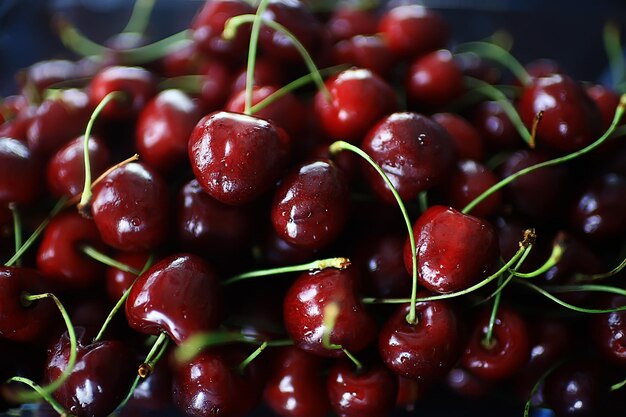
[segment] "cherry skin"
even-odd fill
[[[81,136],[69,142],[55,153],[54,155],[48,162],[46,170],[46,178],[49,189],[52,195],[59,198],[63,196],[72,197],[82,192],[85,180],[84,159],[84,136]],[[110,165],[110,153],[106,144],[98,138],[91,136],[88,141],[88,147],[91,171],[92,178],[98,178]]]
[[[138,118],[135,139],[135,146],[143,161],[162,174],[166,174],[187,161],[187,145],[189,136],[201,116],[197,103],[180,90],[165,90],[160,93],[147,104],[141,111]]]
[[[432,119],[439,124],[446,130],[456,146],[457,155],[459,159],[468,159],[480,162],[484,160],[485,148],[481,135],[475,127],[470,124],[467,120],[455,114],[449,113],[437,113],[432,116]]]
[[[54,304],[48,299],[38,300],[31,303],[25,302],[22,298],[24,294],[38,294],[46,292],[47,288],[43,284],[44,280],[37,270],[25,268],[1,266],[0,271],[0,334],[2,338],[18,342],[29,342],[38,341],[47,335],[55,310]]]
[[[563,72],[559,64],[555,61],[551,59],[537,59],[532,61],[525,65],[526,70],[531,78],[537,78],[549,76],[554,74],[558,74]]]
[[[543,389],[543,396],[546,405],[554,411],[556,417],[580,417],[604,416],[603,408],[606,404],[606,397],[608,393],[608,389],[603,382],[597,368],[593,363],[581,361],[575,361],[566,363],[560,366],[546,378]]]
[[[242,205],[255,199],[270,189],[279,178],[287,162],[290,151],[290,141],[286,133],[272,123],[259,118],[236,113],[218,112],[204,117],[194,129],[189,140],[189,155],[194,173],[200,184],[207,193],[220,202],[233,205]]]
[[[4,137],[0,139],[0,201],[5,203],[12,202],[20,204],[30,204],[39,197],[40,181],[40,176],[39,163],[37,159],[27,146],[22,142],[18,140]]]
[[[459,97],[464,92],[463,74],[448,50],[438,50],[419,57],[412,63],[409,69],[406,84],[407,99],[413,108],[424,111],[441,108]]]
[[[81,245],[88,245],[103,251],[103,245],[97,228],[93,221],[83,217],[75,211],[69,211],[59,215],[53,219],[45,229],[42,240],[37,253],[37,267],[48,280],[69,288],[83,288],[94,284],[101,279],[104,271],[104,265],[81,252]]]
[[[81,75],[77,63],[68,60],[54,59],[38,62],[28,67],[24,81],[24,85],[29,84],[35,87],[37,91],[41,93],[47,88],[54,84],[64,81],[71,80]]]
[[[478,377],[474,374],[462,367],[455,367],[446,375],[446,385],[454,392],[464,397],[472,399],[477,398],[486,398],[494,389],[494,384]]]
[[[398,107],[397,99],[393,90],[385,81],[368,69],[348,69],[328,79],[325,84],[330,94],[330,99],[323,92],[318,91],[314,99],[314,109],[323,129],[329,137],[335,140],[344,140],[354,142],[358,142],[376,122],[386,115],[394,112]],[[367,106],[362,105],[367,102]]]
[[[113,303],[117,302],[130,287],[137,277],[134,273],[123,271],[114,267],[108,267],[105,274],[107,291],[109,298]],[[145,252],[118,252],[114,258],[115,260],[136,270],[141,272],[149,258],[149,254]]]
[[[289,243],[283,239],[276,233],[272,227],[266,234],[261,243],[261,249],[263,262],[276,266],[283,266],[299,264],[314,260],[316,251],[302,247],[298,247]]]
[[[563,75],[552,75],[534,79],[531,85],[524,89],[518,105],[520,116],[527,127],[531,129],[536,114],[543,111],[543,116],[537,128],[537,143],[561,153],[569,153],[581,149],[600,137],[602,130],[602,122],[600,113],[594,102],[576,82],[567,76]]]
[[[381,77],[387,77],[392,70],[395,63],[395,57],[390,50],[384,38],[376,35],[368,36],[358,35],[342,41],[336,44],[333,48],[334,62],[338,65],[348,63],[358,67],[368,69],[375,73]]]
[[[296,167],[284,180],[276,192],[271,212],[272,223],[277,234],[291,244],[317,250],[327,245],[335,239],[342,231],[347,219],[349,204],[349,191],[345,174],[332,161],[323,159],[315,159]]]
[[[353,363],[344,359],[336,362],[329,372],[327,386],[330,403],[335,413],[341,417],[373,417],[386,416],[394,409],[398,386],[397,377],[382,365],[373,366],[363,370],[356,370]]]
[[[172,407],[172,400],[171,396],[172,386],[172,372],[167,363],[160,363],[155,366],[150,374],[146,379],[142,379],[134,390],[132,397],[127,404],[121,411],[120,416],[138,416],[143,415],[147,411],[165,410]]]
[[[425,398],[431,389],[431,383],[424,381],[416,380],[403,377],[397,375],[398,383],[398,391],[396,399],[396,408],[407,412],[411,412],[415,410],[417,402],[423,398]]]
[[[401,305],[387,321],[381,330],[378,337],[378,346],[381,357],[386,366],[400,376],[429,382],[441,378],[449,371],[459,358],[461,339],[460,335],[461,327],[454,308],[448,301],[431,301],[416,303],[417,323],[412,325],[406,321],[410,310],[410,305]]]
[[[444,129],[427,117],[416,113],[405,112],[393,114],[383,119],[371,129],[360,146],[383,170],[402,199],[406,201],[416,199],[421,192],[441,183],[447,174],[452,170],[455,159],[454,144]],[[365,176],[370,186],[377,196],[387,203],[395,204],[395,198],[386,184],[377,172],[368,165],[363,165]]]
[[[232,90],[233,79],[232,70],[220,61],[210,61],[201,66],[200,72],[202,79],[200,85],[199,98],[200,106],[204,114],[207,114],[222,109],[226,103]]]
[[[265,404],[282,417],[326,417],[330,410],[330,406],[324,380],[320,371],[322,364],[321,358],[307,353],[293,346],[281,348],[275,354],[274,364],[266,383],[263,396]]]
[[[285,71],[284,65],[278,61],[272,59],[268,57],[259,56],[255,62],[254,75],[254,86],[278,86],[285,85],[289,80]],[[235,77],[232,86],[232,93],[237,93],[246,89],[247,79],[247,66],[243,66]]]
[[[344,5],[335,8],[326,25],[332,39],[335,42],[349,39],[356,36],[365,35],[374,35],[377,31],[377,18],[375,13],[370,10]]]
[[[477,106],[471,114],[470,121],[476,128],[489,147],[495,150],[513,149],[522,147],[524,142],[507,115],[498,101],[485,101]]]
[[[36,107],[32,105],[29,105],[17,111],[16,116],[0,126],[0,137],[7,137],[17,139],[24,142],[27,142],[27,131],[36,113]]]
[[[131,251],[148,250],[155,247],[164,241],[168,226],[168,194],[165,182],[150,168],[140,163],[130,163],[116,169],[93,187],[92,213],[94,221],[104,242],[117,249]]]
[[[623,367],[626,365],[626,344],[623,337],[626,333],[626,315],[624,311],[616,311],[610,313],[594,315],[591,322],[592,334],[596,345],[602,355],[616,365]],[[602,298],[601,302],[599,306],[604,309],[611,309],[621,307],[626,304],[626,297],[618,295],[612,294]]]
[[[432,206],[418,218],[413,228],[416,243],[419,283],[431,291],[442,293],[455,292],[469,287],[487,276],[499,256],[499,248],[497,235],[493,226],[484,220],[468,215],[463,214],[455,209],[442,206]],[[404,261],[408,271],[412,270],[411,248],[407,239],[404,252]]]
[[[390,47],[395,54],[403,58],[417,57],[431,51],[446,47],[449,39],[449,29],[447,23],[439,13],[418,5],[403,5],[391,9],[382,16],[379,22],[379,30],[386,38]]]
[[[594,102],[600,112],[602,121],[602,129],[607,130],[611,124],[616,110],[619,104],[620,97],[617,93],[602,85],[593,85],[586,88],[585,91]]]
[[[339,357],[345,354],[341,349],[328,349],[323,344],[323,334],[327,330],[324,324],[324,315],[326,307],[332,303],[336,303],[339,310],[334,327],[330,332],[329,339],[331,344],[339,345],[351,353],[361,351],[370,344],[375,337],[375,324],[372,318],[362,305],[356,293],[357,278],[355,267],[349,267],[344,270],[330,268],[317,272],[308,272],[300,275],[292,285],[285,296],[283,303],[283,312],[286,330],[296,346],[306,351],[320,356],[331,357]]]
[[[529,333],[525,322],[519,314],[505,306],[501,305],[498,310],[493,330],[492,346],[486,346],[483,342],[486,334],[491,311],[485,309],[473,326],[467,346],[461,358],[461,362],[464,367],[477,376],[486,380],[499,381],[512,376],[520,370],[528,360],[530,352]]]
[[[154,265],[138,278],[132,288],[126,303],[126,316],[131,327],[141,333],[157,335],[165,331],[177,345],[195,333],[208,331],[216,328],[220,318],[220,289],[217,278],[210,265],[196,255],[180,254],[167,257]]]
[[[136,371],[136,365],[130,350],[121,341],[101,341],[91,344],[83,328],[78,328],[76,332],[79,343],[77,349],[77,359],[76,364],[68,379],[53,394],[54,398],[70,413],[78,417],[107,416],[116,409],[130,390]],[[47,379],[53,381],[60,377],[66,367],[69,360],[70,344],[68,335],[64,334],[49,351],[46,372]]]

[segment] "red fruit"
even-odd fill
[[[593,85],[586,88],[586,92],[596,105],[600,113],[602,121],[602,125],[603,130],[607,130],[611,124],[620,100],[620,96],[615,92],[604,86],[600,85]]]
[[[417,267],[420,284],[432,291],[440,293],[454,292],[468,288],[487,276],[497,261],[499,256],[498,238],[495,229],[484,220],[468,215],[463,214],[455,209],[442,206],[432,206],[419,217],[413,228],[415,239],[417,255]],[[412,271],[412,262],[410,245],[407,239],[404,252],[404,261],[408,271]]]
[[[335,63],[339,65],[348,63],[361,68],[369,69],[381,77],[386,77],[392,70],[395,63],[395,58],[383,37],[375,35],[371,36],[358,35],[342,41],[336,44],[333,49]]]
[[[342,40],[346,40],[355,36],[364,35],[374,35],[377,31],[377,16],[372,10],[364,9],[357,7],[352,7],[348,5],[344,5],[334,9],[331,16],[326,24],[327,29],[333,41],[337,42]]]
[[[288,80],[285,66],[280,62],[267,57],[259,56],[255,62],[254,73],[254,86],[278,86],[286,84]],[[247,77],[247,66],[241,68],[237,76],[236,75],[232,84],[232,93],[237,93],[246,89]]]
[[[524,142],[507,115],[499,102],[493,101],[487,101],[478,105],[472,113],[470,120],[490,148],[497,150],[518,148],[524,146]]]
[[[481,163],[469,160],[462,160],[457,163],[457,168],[442,188],[442,193],[445,197],[445,201],[452,207],[461,210],[468,204],[499,181],[498,177],[494,173]],[[498,212],[502,203],[502,192],[496,191],[476,206],[472,211],[473,216],[486,218]]]
[[[233,80],[232,70],[219,61],[209,61],[202,66],[201,73],[203,76],[200,84],[199,99],[201,108],[205,114],[222,109],[231,93]]]
[[[80,76],[80,70],[77,63],[67,60],[53,59],[38,62],[30,66],[27,70],[26,77],[24,81],[25,84],[30,83],[38,92],[42,92],[47,88],[54,84],[72,79]]]
[[[24,143],[14,139],[4,137],[0,139],[0,202],[6,203],[13,202],[20,204],[29,204],[39,197],[40,181],[40,175],[39,162],[30,150]]]
[[[113,303],[117,302],[130,287],[137,277],[134,273],[123,271],[114,267],[108,267],[106,271],[106,285],[109,298]],[[139,272],[143,269],[149,258],[149,254],[142,252],[120,252],[113,258],[117,261],[134,269]]]
[[[439,50],[417,58],[410,66],[406,83],[407,98],[412,107],[422,111],[432,111],[441,108],[450,103],[461,95],[465,89],[463,81],[463,74],[448,50]]]
[[[626,364],[626,340],[623,339],[626,332],[626,312],[622,311],[617,311],[609,313],[594,315],[591,322],[591,328],[595,343],[602,355],[616,365],[622,367]],[[603,297],[599,307],[605,309],[613,309],[626,306],[626,297],[612,294],[608,296]]]
[[[465,119],[455,114],[449,113],[437,113],[432,116],[433,120],[438,123],[446,130],[456,146],[457,155],[459,159],[468,159],[480,162],[484,161],[485,147],[481,134]]]

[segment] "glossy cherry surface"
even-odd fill
[[[459,159],[468,159],[480,162],[484,160],[485,150],[485,145],[481,136],[477,129],[465,119],[458,115],[451,113],[437,113],[432,116],[432,119],[439,124],[446,130],[456,146],[457,155]]]
[[[596,315],[591,319],[591,328],[595,343],[602,355],[613,363],[620,366],[626,365],[626,313],[622,310],[609,313]],[[602,297],[600,308],[607,309],[613,309],[621,307],[626,304],[626,297],[613,294]]]
[[[464,91],[463,74],[448,50],[438,50],[419,57],[409,67],[406,85],[407,98],[412,107],[421,111],[431,111],[442,107],[450,103],[461,95]]]
[[[495,173],[482,164],[471,160],[459,160],[456,169],[450,176],[445,185],[441,187],[446,203],[455,208],[461,210],[468,204],[498,182],[499,180]],[[502,192],[496,191],[472,209],[472,215],[485,218],[497,213],[502,203]]]
[[[24,143],[18,140],[4,137],[0,139],[0,201],[5,203],[12,202],[20,204],[28,204],[35,200],[39,195],[40,183],[40,170],[39,163],[36,157]]]
[[[358,67],[368,69],[382,77],[387,77],[392,70],[395,63],[396,59],[388,46],[386,41],[382,36],[376,35],[368,36],[358,35],[342,41],[336,44],[333,48],[333,56],[335,63],[339,64],[348,63]]]
[[[364,9],[347,5],[343,5],[334,9],[326,25],[326,27],[330,34],[333,41],[345,40],[360,35],[374,35],[377,31],[377,16],[372,10]]]
[[[133,283],[137,277],[134,273],[123,271],[114,267],[108,267],[105,274],[107,292],[110,300],[115,303],[121,298],[124,293]],[[139,272],[144,268],[149,258],[149,254],[145,252],[118,252],[114,258],[117,261]]]
[[[618,104],[619,106],[620,97],[616,92],[605,86],[597,84],[599,85],[592,85],[585,88],[585,91],[594,102],[600,113],[602,121],[603,129],[604,130],[608,129],[614,117]]]
[[[556,417],[576,417],[580,416],[591,417],[608,415],[603,412],[608,394],[608,388],[604,382],[595,364],[583,361],[570,361],[560,366],[547,377],[543,389],[543,395],[546,405],[554,411]]]
[[[523,141],[521,137],[510,120],[500,103],[496,101],[485,101],[477,106],[470,115],[470,122],[474,125],[490,148],[497,150],[517,148],[523,146]]]

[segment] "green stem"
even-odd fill
[[[148,63],[160,59],[172,50],[178,47],[179,43],[188,41],[190,38],[191,30],[183,30],[151,44],[135,48],[128,49],[116,52],[120,62],[126,65],[138,65]]]
[[[11,211],[13,220],[14,232],[14,240],[15,252],[17,253],[20,249],[22,245],[22,226],[20,214],[17,207],[15,203],[10,203],[9,208]],[[16,265],[19,266],[21,265],[21,260],[19,259],[16,261]]]
[[[240,374],[244,374],[243,373],[246,367],[262,353],[268,346],[268,342],[263,342],[262,344],[238,365],[237,369]]]
[[[222,285],[226,286],[244,280],[252,278],[289,273],[295,272],[299,272],[325,269],[330,267],[338,269],[345,269],[350,265],[350,261],[346,258],[339,257],[337,258],[330,258],[297,265],[252,271],[240,274],[232,277],[222,282]]]
[[[281,33],[287,37],[298,51],[302,57],[309,71],[313,76],[318,89],[323,93],[327,100],[331,100],[331,95],[324,83],[319,71],[312,58],[306,49],[298,39],[292,34],[284,26],[277,22],[267,19],[261,18],[263,24]],[[238,27],[243,24],[253,22],[253,26],[257,15],[239,15],[228,20],[224,28],[223,37],[227,39],[232,39],[234,36]],[[251,74],[249,70],[247,74]]]
[[[528,86],[532,81],[532,79],[524,67],[516,58],[505,49],[495,44],[484,42],[469,42],[460,45],[455,49],[455,53],[460,53],[471,52],[484,58],[495,61],[499,63],[506,68],[510,70],[523,86]]]
[[[65,416],[69,415],[67,411],[53,398],[51,394],[42,389],[43,388],[33,381],[27,378],[16,376],[7,380],[7,383],[17,382],[25,384],[31,388],[43,399],[61,416]],[[8,394],[10,400],[12,395]],[[17,398],[14,400],[19,401]]]
[[[626,257],[621,262],[621,263],[611,270],[605,273],[595,274],[590,275],[580,274],[576,275],[576,280],[581,281],[588,280],[600,280],[608,278],[616,275],[626,267]]]
[[[418,199],[420,210],[422,213],[426,211],[427,210],[429,205],[428,202],[428,196],[427,191],[423,191],[418,195]]]
[[[618,26],[612,22],[609,22],[605,24],[603,35],[604,46],[609,62],[612,78],[613,86],[619,85],[624,79],[626,72],[626,64],[620,39],[620,31]]]
[[[352,361],[356,368],[356,373],[358,374],[363,368],[363,366],[361,362],[351,353],[346,349],[345,348],[341,348],[345,355]]]
[[[611,286],[592,284],[583,284],[579,285],[567,285],[549,286],[545,286],[542,288],[551,293],[558,293],[581,292],[598,292],[605,293],[614,294],[626,297],[626,290],[621,288]]]
[[[524,417],[528,417],[530,412],[531,404],[532,399],[539,389],[542,384],[548,376],[565,361],[561,360],[551,366],[547,371],[543,373],[533,386],[529,394],[529,397],[525,404],[524,411]]]
[[[337,317],[340,313],[338,303],[332,302],[325,306],[323,314],[323,323],[324,331],[322,335],[322,345],[327,349],[333,350],[342,349],[342,346],[337,344],[332,343],[330,339],[332,331],[335,325]]]
[[[48,216],[37,228],[29,237],[20,248],[16,252],[5,264],[5,266],[11,266],[15,264],[21,257],[25,252],[30,247],[43,231],[48,224],[65,206],[67,199],[64,197],[59,200],[54,207]]]
[[[262,20],[262,15],[266,10],[270,0],[261,0],[257,8],[256,14],[254,16],[251,32],[247,59],[245,100],[244,111],[245,114],[249,115],[253,114],[251,111],[253,96],[254,77],[258,45],[258,41]],[[225,32],[228,24],[225,25]]]
[[[62,18],[57,20],[57,28],[61,40],[64,46],[78,55],[84,57],[102,56],[103,54],[108,48],[94,42],[89,39],[84,35],[70,22]]]
[[[118,269],[124,272],[130,273],[135,275],[139,275],[140,271],[137,270],[110,257],[107,255],[88,245],[84,245],[81,249],[84,253],[93,259],[101,263],[110,267]]]
[[[519,268],[523,263],[526,259],[529,254],[530,254],[531,250],[526,250],[523,254],[519,259],[516,264],[514,268],[509,270],[509,274],[507,278],[503,282],[498,284],[498,286],[494,292],[487,297],[476,304],[476,305],[481,304],[490,300],[497,296],[510,282],[514,277],[513,272]]]
[[[534,271],[527,273],[521,273],[514,270],[511,271],[511,275],[521,278],[533,278],[543,274],[560,262],[564,252],[566,249],[564,240],[560,238],[557,238],[553,246],[551,254],[544,264]]]
[[[612,392],[620,389],[625,386],[626,386],[626,379],[622,381],[615,384],[611,385],[610,390]]]
[[[136,0],[130,17],[125,27],[121,33],[132,33],[143,34],[147,28],[155,1],[156,0]]]
[[[626,94],[621,96],[619,104],[617,108],[611,125],[605,133],[597,140],[584,148],[570,154],[534,165],[521,170],[505,178],[488,189],[471,202],[463,209],[463,213],[468,213],[477,205],[492,194],[520,177],[542,168],[557,165],[571,160],[590,152],[602,144],[612,133],[616,128],[622,117],[626,106]]]
[[[382,178],[392,193],[400,209],[407,229],[411,251],[412,267],[412,287],[409,313],[407,316],[407,322],[410,324],[417,324],[416,306],[417,288],[417,256],[415,239],[411,222],[404,204],[396,189],[388,177],[382,169],[369,155],[359,148],[345,141],[336,141],[330,145],[329,149],[331,156],[343,150],[348,150],[358,155],[370,164]]]
[[[499,291],[495,296],[494,302],[492,308],[488,325],[487,331],[481,345],[490,350],[493,346],[493,332],[497,315],[497,313],[501,299],[502,291]],[[502,286],[503,279],[502,275],[498,279],[498,287]]]
[[[237,332],[226,332],[214,331],[216,332],[202,333],[198,333],[191,336],[180,345],[177,348],[174,354],[176,362],[180,364],[188,362],[194,358],[204,349],[210,347],[233,343],[247,343],[256,344],[261,343],[256,338]]]
[[[159,90],[175,89],[179,89],[191,94],[198,94],[201,92],[203,83],[206,77],[207,76],[201,75],[184,75],[180,76],[168,78],[161,82],[158,86]]]
[[[85,179],[84,187],[78,207],[79,211],[83,212],[90,201],[92,196],[91,188],[92,182],[89,152],[89,141],[94,123],[97,118],[107,104],[112,101],[123,97],[123,93],[119,91],[115,91],[107,94],[95,108],[87,124],[84,136],[84,147],[83,151],[84,157]]]

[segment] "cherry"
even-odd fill
[[[459,54],[455,55],[454,59],[464,75],[481,80],[492,85],[500,84],[502,81],[502,72],[500,68],[496,66],[490,61],[489,61],[475,53],[469,52],[467,53]]]
[[[543,58],[534,60],[525,65],[526,70],[531,78],[539,78],[553,75],[554,74],[559,74],[563,72],[560,66],[555,60]]]
[[[40,182],[40,172],[39,161],[25,144],[15,139],[4,137],[0,139],[0,201],[5,203],[12,202],[20,204],[30,204],[39,196]]]
[[[96,226],[92,220],[84,218],[75,211],[68,211],[57,216],[49,223],[44,232],[41,244],[37,254],[37,266],[44,276],[51,281],[70,288],[86,287],[94,284],[103,277],[104,265],[82,253],[81,246],[86,245],[101,249],[103,245],[100,239],[100,235]]]
[[[592,85],[585,88],[586,92],[594,102],[600,112],[602,123],[602,129],[607,130],[611,124],[616,110],[619,104],[620,97],[617,93],[602,85]]]
[[[334,240],[342,231],[347,219],[349,204],[349,192],[345,173],[331,161],[324,159],[315,159],[296,167],[282,182],[275,195],[271,213],[273,226],[277,234],[286,241],[294,245],[314,249],[322,248]]]
[[[335,8],[326,24],[326,27],[333,41],[336,42],[349,39],[356,36],[365,35],[374,35],[377,31],[377,18],[375,14],[372,10],[363,9],[356,7],[352,7],[348,5],[344,5]]]
[[[499,102],[495,101],[487,101],[478,105],[471,114],[470,120],[491,149],[497,150],[519,148],[524,144],[522,139]]]
[[[222,109],[231,93],[233,80],[232,70],[219,61],[209,61],[201,67],[202,80],[200,84],[199,99],[202,110],[205,114]]]
[[[537,128],[537,143],[561,153],[569,153],[580,149],[588,145],[599,137],[602,132],[602,122],[600,112],[589,96],[585,93],[584,89],[568,76],[558,74],[534,79],[531,85],[524,90],[518,104],[520,116],[526,126],[530,129],[538,113],[543,111],[543,116]]]
[[[447,24],[440,14],[430,9],[416,5],[401,5],[388,10],[380,19],[378,29],[385,36],[392,51],[400,57],[405,58],[417,57],[431,51],[445,47],[449,40],[449,29]]]
[[[412,63],[409,69],[406,84],[407,99],[413,108],[423,111],[439,109],[456,99],[464,92],[463,74],[448,50],[438,50],[419,57]]]
[[[314,260],[316,251],[303,247],[298,247],[289,243],[283,239],[276,233],[272,227],[266,234],[261,243],[262,260],[270,265],[281,266],[299,264]]]
[[[256,58],[254,70],[254,86],[278,86],[286,84],[287,80],[287,75],[284,66],[279,62],[267,57],[260,56]],[[235,93],[245,90],[247,79],[247,67],[243,67],[235,78],[232,84],[232,92]]]
[[[358,352],[368,346],[375,337],[375,324],[372,318],[361,304],[356,292],[358,278],[354,266],[344,270],[330,268],[317,272],[308,272],[300,275],[291,286],[284,298],[283,305],[283,311],[286,329],[296,346],[306,351],[320,356],[337,357],[344,355],[342,349],[329,349],[323,344],[324,333],[329,331],[329,340],[331,344],[339,345],[350,352]],[[334,327],[330,330],[326,327],[324,320],[327,306],[334,303],[338,306],[338,313]]]
[[[601,411],[606,403],[605,395],[608,390],[603,384],[597,368],[589,362],[575,361],[563,364],[546,378],[543,390],[543,395],[546,405],[554,411],[556,417],[584,416],[588,417],[606,415]]]
[[[131,327],[142,333],[156,335],[164,331],[178,344],[184,342],[187,338],[195,333],[208,331],[216,327],[219,321],[220,309],[220,292],[217,277],[210,266],[204,260],[194,255],[180,254],[167,257],[154,265],[138,278],[131,290],[126,303],[126,316]]]
[[[235,61],[243,55],[247,47],[248,41],[250,37],[250,26],[246,25],[239,28],[234,38],[227,40],[222,35],[225,24],[229,19],[235,16],[254,13],[254,9],[250,4],[243,0],[213,0],[215,1],[205,2],[203,6],[197,14],[194,19],[191,26],[194,42],[201,51],[210,56],[231,61]]]
[[[23,294],[38,294],[47,291],[43,284],[43,278],[35,269],[1,266],[0,271],[0,337],[17,342],[31,342],[40,340],[47,335],[55,309],[54,304],[48,299],[39,300],[31,303],[24,303]]]
[[[168,194],[165,183],[158,175],[145,165],[138,163],[129,163],[116,169],[109,174],[100,182],[93,187],[92,213],[94,221],[104,242],[115,248],[128,251],[150,249],[162,243],[166,237],[168,212]]]
[[[360,141],[370,128],[385,115],[392,113],[399,107],[393,89],[382,79],[369,70],[356,68],[344,71],[328,79],[325,83],[331,97],[326,96],[324,92],[318,91],[314,99],[315,112],[325,132],[334,139],[339,139],[353,142]],[[369,103],[365,107],[363,103]]]
[[[146,163],[162,174],[166,174],[187,161],[187,145],[189,136],[201,116],[197,103],[180,90],[165,90],[152,99],[141,111],[138,118],[135,139],[135,146],[138,152]]]
[[[249,364],[241,374],[237,369],[237,365],[247,357],[240,348],[223,348],[204,351],[191,361],[179,367],[174,371],[173,394],[174,403],[190,417],[221,416],[236,417],[245,415],[256,405],[261,394],[260,371],[255,360]]]
[[[272,370],[266,383],[263,396],[265,404],[280,416],[289,417],[324,417],[328,415],[330,408],[325,383],[320,372],[322,363],[319,357],[309,354],[295,347],[284,347],[275,352]]]
[[[432,119],[439,124],[446,130],[456,146],[457,155],[459,159],[468,159],[480,162],[484,160],[485,148],[481,135],[475,127],[470,124],[467,120],[455,114],[449,113],[437,113],[432,116]]]
[[[172,403],[171,393],[172,389],[172,372],[169,366],[165,363],[155,366],[150,374],[147,378],[141,380],[135,389],[127,405],[119,415],[123,415],[133,416],[142,415],[146,410],[150,411],[161,410],[171,407]],[[128,410],[128,414],[124,412]]]
[[[52,195],[58,198],[65,196],[72,197],[82,192],[85,180],[84,145],[84,137],[81,136],[69,142],[59,150],[54,155],[48,162],[46,170],[46,177],[48,188]],[[105,171],[110,165],[110,153],[106,144],[98,138],[91,136],[88,141],[88,148],[92,177],[97,177]]]
[[[416,403],[427,395],[431,388],[431,384],[421,380],[416,380],[399,376],[397,376],[398,382],[398,391],[396,399],[396,408],[400,409],[407,412],[411,412],[415,410],[416,406]]]
[[[160,73],[165,77],[170,78],[199,73],[199,69],[205,58],[200,54],[198,46],[193,41],[189,40],[190,41],[180,43],[177,48],[175,48],[167,53],[160,61]]]
[[[469,287],[484,278],[495,264],[499,255],[499,250],[497,234],[493,226],[487,222],[474,216],[466,215],[452,208],[441,206],[432,206],[418,218],[413,227],[416,243],[419,280],[422,285],[432,291],[442,293],[455,292]],[[404,251],[404,260],[408,272],[412,269],[411,249],[407,241]]]
[[[376,417],[388,415],[394,409],[398,386],[397,377],[382,365],[377,365],[364,369],[354,369],[354,364],[346,360],[339,360],[332,366],[329,372],[327,386],[330,403],[336,414],[341,417],[357,416],[362,417]]]
[[[451,390],[464,397],[469,398],[480,398],[487,397],[494,389],[493,383],[482,379],[462,367],[453,368],[446,376],[446,384]]]
[[[601,354],[614,364],[623,367],[626,363],[626,344],[624,338],[626,334],[626,315],[624,311],[617,311],[609,313],[594,315],[591,322],[591,327],[593,339]],[[618,295],[612,294],[606,296],[601,299],[600,308],[611,309],[625,305],[626,297]]]
[[[451,206],[460,210],[492,186],[498,182],[498,178],[494,173],[481,163],[470,160],[460,160],[457,164],[457,168],[442,188],[442,192],[445,197],[445,201]],[[502,196],[499,191],[492,194],[475,207],[472,211],[473,215],[486,218],[494,214],[499,210],[502,203]]]
[[[117,302],[130,287],[138,276],[131,272],[123,271],[112,266],[107,268],[106,273],[106,285],[109,298],[112,302]],[[144,252],[120,252],[113,258],[118,262],[131,268],[138,272],[142,270],[149,258],[148,254]]]
[[[510,259],[519,249],[519,240],[526,230],[531,227],[532,222],[527,221],[523,221],[517,218],[509,216],[500,216],[493,221],[498,231],[499,244],[501,255],[504,259]],[[531,250],[523,263],[517,270],[520,272],[530,272],[535,270],[541,266],[550,255],[554,234],[544,229],[539,229],[537,232],[537,238]]]
[[[342,64],[349,63],[361,68],[369,69],[381,77],[387,77],[392,70],[395,63],[395,57],[390,50],[384,38],[376,35],[368,36],[358,35],[342,41],[336,44],[333,48],[334,60],[337,65]]]
[[[194,129],[189,140],[189,154],[194,174],[205,191],[215,199],[225,204],[240,205],[252,201],[270,189],[283,171],[289,155],[290,141],[286,133],[272,123],[259,118],[236,113],[218,112],[204,117]]]
[[[510,377],[519,371],[528,360],[530,353],[529,333],[524,319],[513,310],[501,305],[498,309],[494,324],[491,345],[486,345],[485,337],[487,330],[491,311],[485,309],[478,317],[473,326],[467,346],[461,358],[462,365],[471,372],[481,378],[492,381],[498,381]]]
[[[411,324],[406,321],[410,308],[408,304],[400,306],[387,321],[379,333],[378,340],[379,353],[386,366],[400,376],[428,382],[441,378],[448,372],[457,361],[460,355],[461,331],[461,326],[454,308],[448,301],[436,301],[420,302],[416,304],[417,324]]]
[[[455,158],[454,146],[452,141],[444,129],[427,117],[416,113],[403,112],[405,113],[395,113],[383,119],[371,129],[363,141],[361,148],[380,166],[392,183],[400,196],[405,201],[416,199],[419,193],[441,183],[453,166]],[[395,198],[386,184],[374,169],[364,165],[364,174],[375,194],[386,202],[395,204]]]
[[[92,110],[88,95],[83,91],[75,89],[69,89],[60,93],[58,97],[44,100],[38,108],[31,121],[26,133],[28,146],[32,151],[46,156],[52,154],[73,138],[84,132]]]
[[[28,129],[36,112],[37,108],[34,106],[26,106],[18,111],[15,117],[0,126],[0,137],[7,137],[17,139],[26,142],[27,134]]]
[[[107,104],[102,111],[101,116],[106,119],[117,120],[126,120],[135,118],[143,108],[156,93],[156,81],[153,75],[148,71],[140,67],[111,66],[102,70],[93,77],[90,84],[90,96],[92,106],[96,106],[110,93],[118,91],[122,93],[119,98]]]
[[[77,350],[77,362],[68,379],[53,394],[56,400],[70,413],[78,417],[97,416],[106,416],[113,412],[122,401],[130,389],[136,368],[131,351],[120,341],[102,341],[90,343],[84,328],[77,328],[78,343]],[[65,333],[48,352],[48,359],[46,367],[46,377],[51,381],[59,378],[68,364],[70,347],[69,339]]]
[[[77,63],[68,60],[56,59],[51,59],[37,62],[29,67],[26,72],[26,76],[23,80],[23,88],[27,85],[31,85],[40,93],[54,84],[64,81],[70,80],[80,76],[80,70]]]

